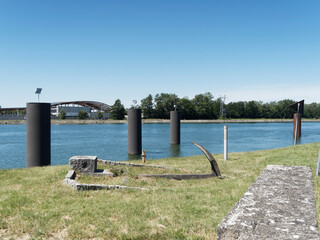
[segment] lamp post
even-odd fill
[[[36,88],[35,94],[38,94],[38,103],[39,101],[39,97],[42,91],[42,88]]]

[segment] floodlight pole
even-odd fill
[[[42,89],[43,88],[37,88],[35,94],[38,94],[38,103],[40,101],[40,97],[39,99]]]

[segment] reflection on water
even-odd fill
[[[142,159],[141,155],[132,154],[128,154],[128,156],[127,160],[141,160]]]
[[[296,141],[296,145],[301,144],[301,137],[297,136]],[[295,137],[293,137],[293,146],[295,143]]]
[[[171,144],[170,147],[170,157],[180,157],[181,152],[180,148],[180,144]]]

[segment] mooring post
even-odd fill
[[[180,144],[180,112],[178,111],[170,111],[170,144]]]
[[[131,109],[129,110],[128,111],[128,154],[139,155],[141,154],[142,146],[142,138],[141,119],[141,109]]]
[[[294,145],[296,145],[297,141],[297,137],[301,137],[301,122],[300,111],[299,107],[300,109],[300,103],[298,103],[297,106],[297,112],[298,113],[294,114]]]
[[[226,124],[224,127],[224,160],[227,160],[228,158],[228,127]]]
[[[51,165],[51,103],[27,103],[27,164],[27,168],[31,167]]]
[[[294,145],[296,145],[297,141],[297,137],[301,137],[301,120],[304,110],[304,100],[302,100],[300,101],[295,103],[291,105],[290,104],[290,108],[294,109],[296,112],[293,117],[293,129]]]

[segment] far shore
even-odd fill
[[[181,123],[275,123],[290,122],[294,121],[291,119],[228,119],[226,120],[181,120]],[[104,120],[92,119],[84,120],[70,119],[66,120],[52,119],[51,122],[52,125],[75,124],[126,124],[128,120]],[[17,125],[26,124],[26,120],[0,120],[0,125]],[[164,123],[170,123],[170,120],[166,119],[143,119],[142,122],[143,124]],[[320,119],[302,119],[302,122],[320,122]]]

